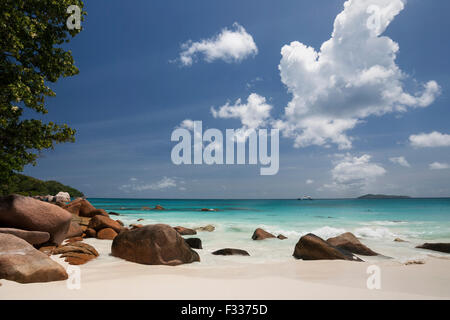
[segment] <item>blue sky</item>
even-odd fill
[[[387,0],[369,1],[387,9],[381,19],[389,25],[380,35],[369,35],[354,26],[365,13],[356,7],[370,2],[363,0],[353,1],[347,9],[341,32],[337,30],[333,48],[321,52],[321,45],[331,37],[336,16],[344,10],[344,1],[233,1],[141,1],[97,0],[85,2],[87,17],[82,32],[68,44],[80,72],[77,76],[61,80],[53,86],[57,96],[48,100],[49,113],[45,119],[68,124],[77,130],[76,143],[59,145],[52,151],[44,152],[36,167],[28,166],[24,173],[45,180],[54,179],[82,190],[89,197],[192,198],[293,198],[306,194],[315,197],[348,197],[370,192],[422,196],[450,196],[450,140],[448,98],[450,74],[450,45],[448,39],[450,2],[409,0],[402,8],[388,7]],[[202,120],[204,128],[242,128],[245,116],[235,118],[213,117],[211,106],[218,110],[226,104],[236,107],[236,100],[241,98],[241,108],[252,93],[264,98],[271,109],[259,127],[264,128],[282,124],[280,142],[280,170],[276,176],[259,176],[259,166],[173,165],[169,154],[175,143],[170,141],[171,132],[185,119]],[[213,45],[224,29],[235,31],[234,22],[242,27],[258,49],[240,53],[239,59],[208,58],[209,51],[198,51],[191,65],[183,65],[179,55],[185,48],[203,42]],[[379,37],[391,38],[398,46],[395,59],[389,56],[393,44]],[[308,60],[310,46],[320,55],[319,62]],[[392,97],[384,97],[398,84],[403,91]],[[342,121],[342,126],[319,122],[337,118]],[[361,67],[385,66],[364,74]],[[290,102],[296,116],[290,116],[284,109]],[[370,78],[370,84],[361,84],[364,75]],[[367,35],[374,42],[365,48]],[[334,87],[330,89],[331,78],[338,79]],[[403,93],[410,94],[407,100],[398,98]],[[357,62],[346,61],[351,54]],[[430,82],[438,86],[423,87]],[[316,96],[315,88],[323,88]],[[337,42],[340,33],[344,41]],[[292,100],[296,93],[300,100]],[[303,63],[311,68],[302,69]],[[287,51],[280,53],[284,45]]]

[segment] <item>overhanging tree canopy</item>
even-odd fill
[[[48,82],[55,82],[61,77],[73,76],[78,73],[71,52],[63,49],[62,45],[80,32],[80,29],[69,30],[65,24],[70,14],[66,12],[69,6],[76,5],[82,10],[83,2],[79,0],[3,0],[0,9],[0,166],[0,188],[4,188],[15,171],[22,171],[26,164],[35,164],[40,151],[51,148],[57,143],[74,141],[75,130],[64,124],[57,124],[35,119],[23,119],[24,108],[29,108],[40,114],[46,114],[45,98],[56,94],[48,87]],[[82,11],[81,19],[86,14]]]

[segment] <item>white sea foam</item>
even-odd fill
[[[344,229],[326,226],[314,230],[310,232],[320,237],[325,240],[331,237],[334,237],[346,232],[346,230]]]
[[[366,238],[387,239],[392,239],[396,237],[396,234],[392,233],[388,228],[377,227],[379,228],[362,227],[364,228],[359,228],[354,231],[355,236],[360,237]]]
[[[279,226],[260,225],[259,227],[263,229],[272,234],[277,235],[282,234],[288,237],[299,237],[307,234],[312,233],[326,240],[331,237],[334,237],[341,234],[346,232],[346,230],[341,228],[337,228],[326,226],[311,230],[291,230],[279,227]]]
[[[280,234],[285,236],[289,238],[292,237],[300,237],[301,235],[301,233],[296,231],[291,230],[277,229],[267,229],[266,231],[275,235],[276,236],[280,235]]]
[[[259,227],[272,234],[276,236],[281,234],[289,238],[290,237],[298,237],[303,233],[294,230],[290,230],[284,229],[279,226],[260,225]]]
[[[386,221],[371,221],[358,223],[361,225],[370,226],[374,225],[383,226],[387,226],[404,225],[409,223],[405,221],[390,221],[384,220]]]

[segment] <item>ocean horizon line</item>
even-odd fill
[[[319,198],[305,199],[305,200],[297,198],[146,198],[124,197],[93,197],[89,196],[84,198],[89,199],[113,199],[136,200],[293,200],[304,201],[327,200],[403,200],[426,199],[450,199],[450,196],[446,197],[418,197],[396,198],[371,198],[367,199],[355,197],[341,198]]]

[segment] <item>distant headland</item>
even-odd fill
[[[367,194],[356,198],[359,199],[408,199],[412,197],[401,195],[393,195],[375,194]]]
[[[53,180],[47,181],[40,180],[32,177],[20,174],[15,174],[12,179],[10,184],[5,187],[4,189],[0,188],[0,195],[5,195],[14,193],[23,195],[27,196],[48,195],[54,195],[61,191],[69,193],[72,197],[83,197],[84,195],[81,191]]]

